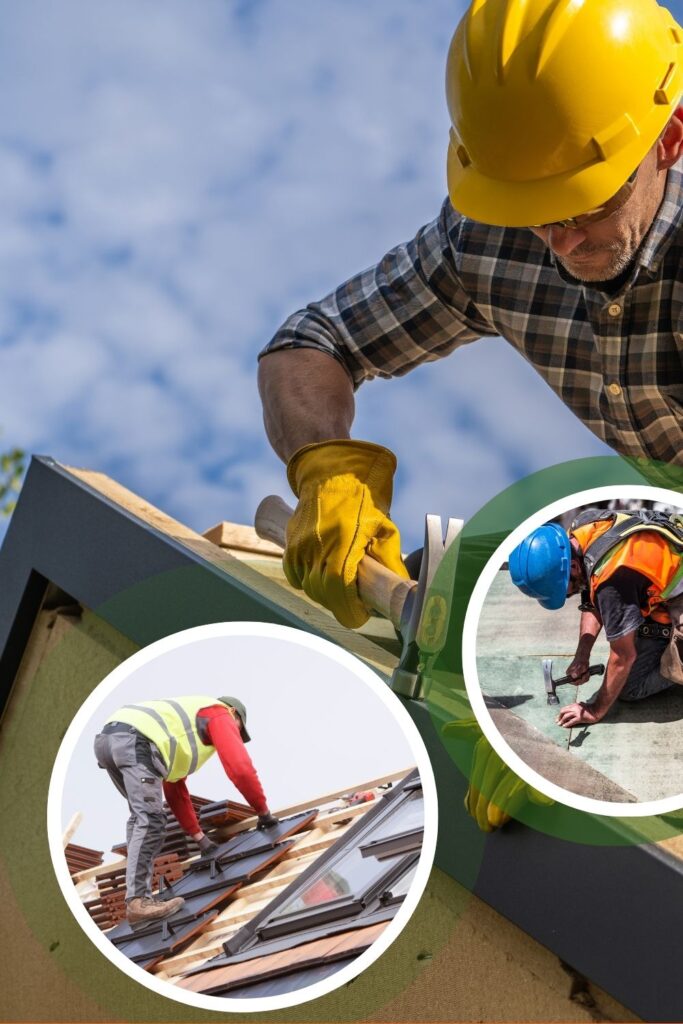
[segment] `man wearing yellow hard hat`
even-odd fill
[[[369,269],[287,319],[260,357],[260,384],[267,430],[273,447],[285,461],[298,505],[289,529],[284,567],[289,581],[332,610],[345,626],[361,626],[368,614],[356,591],[357,566],[366,551],[402,575],[399,535],[389,517],[396,457],[371,441],[350,440],[355,390],[364,380],[403,374],[483,336],[501,335],[529,361],[571,410],[601,439],[623,455],[683,466],[683,382],[679,325],[683,292],[679,283],[683,241],[683,175],[674,167],[683,147],[683,30],[655,0],[474,0],[456,30],[448,57],[446,90],[452,125],[448,155],[449,196],[436,219]]]

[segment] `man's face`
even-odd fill
[[[581,281],[594,282],[608,281],[618,276],[629,266],[652,223],[663,198],[666,176],[657,170],[657,152],[655,146],[648,153],[638,169],[632,192],[618,210],[605,219],[576,228],[553,225],[530,228],[553,252],[558,260],[572,276]]]
[[[571,557],[570,576],[567,592],[567,596],[572,596],[580,592],[584,584],[582,567],[581,563],[577,557]]]

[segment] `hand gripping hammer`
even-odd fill
[[[463,520],[449,519],[444,537],[441,517],[427,514],[425,521],[425,539],[418,581],[404,580],[367,554],[361,561],[358,570],[358,593],[365,605],[389,619],[400,634],[403,645],[399,662],[392,674],[392,689],[403,696],[418,699],[424,696],[423,678],[423,656],[437,653],[444,645],[449,615],[449,604],[443,596],[428,593],[436,572],[446,552],[463,528]],[[255,518],[257,535],[284,547],[286,542],[286,527],[293,511],[279,496],[268,496],[259,504]]]
[[[544,658],[542,661],[545,688],[547,695],[547,704],[552,705],[559,704],[559,699],[556,694],[555,690],[556,686],[568,683],[575,683],[576,680],[567,675],[555,680],[552,675],[553,658]],[[590,667],[587,672],[588,676],[600,675],[604,673],[605,669],[604,665],[599,664]]]

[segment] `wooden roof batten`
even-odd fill
[[[48,583],[56,585],[140,647],[179,630],[209,622],[247,620],[280,623],[323,636],[364,660],[387,681],[396,662],[396,649],[365,634],[343,629],[326,613],[273,577],[277,560],[267,555],[268,572],[216,545],[173,520],[102,475],[66,468],[47,456],[33,458],[0,553],[0,711],[5,709]],[[661,847],[644,845],[584,845],[556,838],[514,823],[500,834],[482,835],[462,806],[467,783],[437,736],[442,720],[419,701],[403,702],[425,741],[443,800],[436,865],[644,1019],[676,1019],[680,1006],[677,949],[663,937],[677,933],[683,913],[683,862]],[[591,878],[591,888],[605,897],[583,901],[580,914],[566,914],[566,893],[557,880],[564,877]],[[145,614],[151,594],[154,598],[154,615]]]

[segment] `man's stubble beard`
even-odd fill
[[[594,268],[589,264],[573,264],[570,256],[568,260],[560,256],[556,257],[565,269],[576,279],[583,282],[607,282],[619,276],[626,271],[633,261],[639,246],[628,243],[615,243],[610,246],[594,246],[584,250],[581,254],[588,255],[591,251],[603,253],[608,251],[611,259],[600,269]]]

